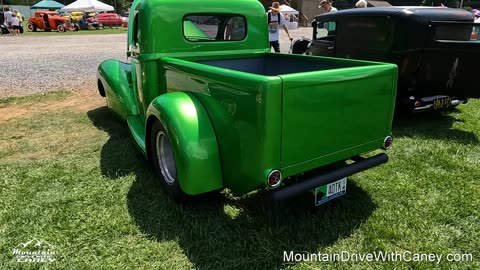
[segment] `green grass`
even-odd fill
[[[479,269],[480,231],[480,143],[480,102],[475,100],[448,113],[428,113],[396,121],[394,128],[395,141],[387,164],[349,178],[347,195],[320,207],[313,207],[313,197],[305,196],[278,203],[270,202],[262,191],[238,198],[226,193],[211,202],[189,206],[177,205],[164,195],[151,168],[136,149],[125,123],[120,122],[104,107],[84,112],[67,109],[41,111],[0,123],[0,269],[281,269]],[[376,251],[434,253],[445,255],[449,253],[473,253],[474,262],[455,263],[399,262],[302,262],[285,264],[282,260],[284,251],[320,253],[364,253]],[[56,262],[46,264],[21,264],[13,260],[12,248],[33,238],[44,239],[55,246]],[[52,93],[46,95],[0,100],[1,107],[14,109],[20,104],[57,102],[70,96],[64,93]]]

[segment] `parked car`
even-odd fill
[[[66,30],[77,31],[79,30],[79,26],[75,23],[71,23],[70,19],[63,17],[65,16],[60,16],[57,12],[51,11],[36,11],[34,16],[30,17],[27,23],[27,30],[30,32],[34,32],[39,29],[43,29],[45,31],[57,30],[59,32],[65,32]]]
[[[350,9],[316,16],[313,23],[313,40],[308,52],[313,55],[386,62],[397,64],[399,69],[397,104],[398,108],[416,112],[420,111],[445,108],[468,102],[467,98],[480,98],[480,91],[476,85],[476,75],[478,63],[480,59],[480,43],[471,40],[472,32],[474,25],[474,16],[470,12],[460,9],[429,7],[381,7]]]
[[[196,195],[214,192],[227,188],[238,195],[262,188],[268,189],[273,199],[281,199],[315,190],[317,205],[346,193],[347,176],[387,162],[388,158],[384,152],[364,159],[361,154],[390,147],[392,141],[391,132],[396,87],[397,67],[392,64],[271,53],[268,40],[267,19],[263,5],[257,0],[220,1],[216,0],[193,1],[137,0],[132,5],[127,45],[129,61],[107,60],[101,63],[97,73],[99,94],[105,97],[109,108],[125,120],[138,147],[152,163],[167,193],[179,202]]]
[[[96,20],[104,26],[111,26],[109,27],[116,26],[114,27],[122,26],[122,17],[119,15],[115,13],[104,13],[97,15]]]
[[[82,18],[85,14],[85,12],[79,11],[72,11],[74,12],[70,12],[70,17],[72,20],[77,21],[81,20]]]

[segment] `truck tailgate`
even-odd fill
[[[387,64],[380,66],[369,66],[282,75],[283,85],[282,134],[282,168],[309,161],[324,158],[330,155],[345,152],[346,158],[357,150],[360,151],[362,145],[378,142],[378,149],[386,136],[390,135],[391,121],[396,91],[396,66]]]

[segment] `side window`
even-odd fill
[[[345,18],[342,22],[342,31],[337,35],[337,39],[341,41],[342,44],[349,44],[348,46],[352,48],[367,48],[371,50],[385,50],[390,47],[391,41],[391,23],[388,17],[377,16],[373,17],[357,17]]]
[[[329,39],[333,40],[335,36],[336,32],[336,22],[332,21],[328,22],[318,22],[317,25],[316,34],[315,39]]]
[[[192,14],[184,17],[183,22],[183,33],[185,38],[189,41],[196,42],[219,41],[236,41],[243,40],[246,35],[246,21],[244,17],[237,15],[227,15],[229,14],[222,15]]]

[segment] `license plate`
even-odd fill
[[[326,202],[336,198],[345,194],[346,194],[347,180],[347,178],[344,178],[332,183],[318,187],[315,190],[315,205],[318,206]]]
[[[436,108],[440,108],[449,107],[451,104],[451,97],[443,97],[445,98],[440,98],[433,100],[433,108],[438,109]]]

